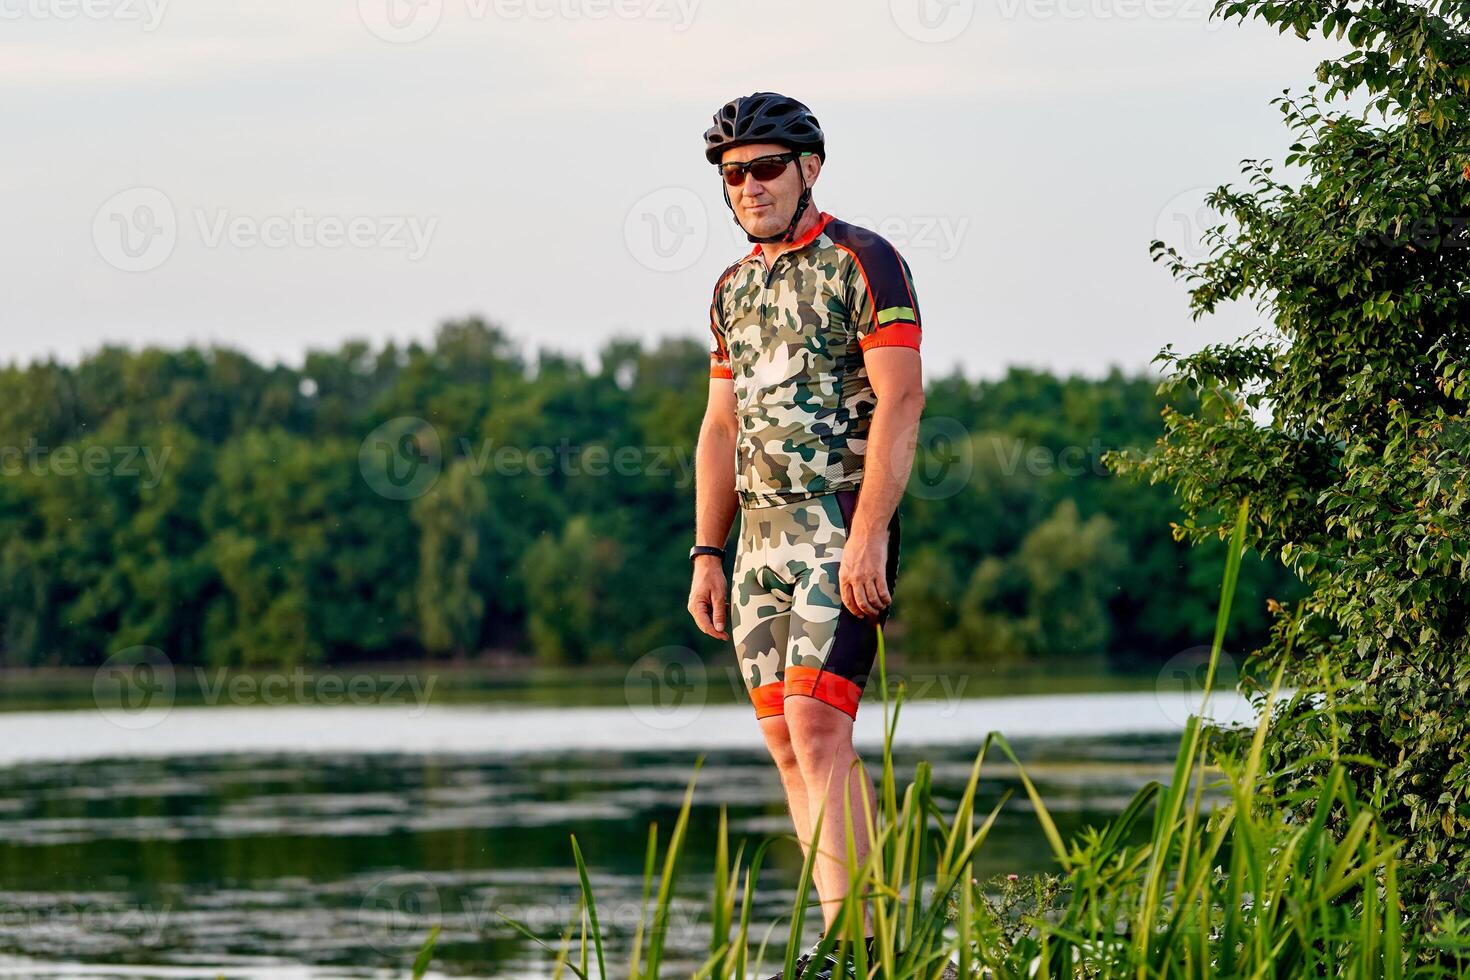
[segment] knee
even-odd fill
[[[776,716],[762,720],[761,725],[763,731],[765,743],[774,762],[779,769],[797,769],[799,764],[789,728],[783,716]]]
[[[830,765],[840,755],[851,746],[851,720],[837,709],[807,697],[797,696],[786,699],[787,728],[793,751],[804,770],[819,771]]]

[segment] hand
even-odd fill
[[[687,608],[701,631],[717,639],[729,639],[725,628],[728,591],[728,585],[720,559],[714,556],[699,556],[694,559],[694,569],[691,590]]]
[[[876,536],[854,533],[849,537],[843,550],[839,572],[840,593],[844,607],[859,617],[875,617],[892,602],[886,579],[888,544],[888,531]]]

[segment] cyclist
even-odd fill
[[[706,158],[719,169],[726,203],[754,248],[720,275],[711,300],[710,390],[697,450],[694,566],[689,608],[701,631],[732,642],[766,744],[776,764],[802,851],[813,845],[811,827],[819,810],[824,814],[814,869],[826,930],[830,931],[848,889],[843,812],[846,799],[854,816],[854,851],[863,862],[870,842],[864,814],[876,812],[871,781],[852,745],[852,727],[896,583],[899,543],[897,507],[911,468],[916,430],[924,402],[919,348],[920,320],[909,267],[889,241],[819,210],[811,197],[826,157],[825,136],[811,110],[794,98],[760,91],[722,106],[704,136]],[[722,550],[738,509],[741,517],[730,604]],[[828,962],[815,975],[830,978],[835,964]],[[862,904],[865,933],[872,933],[866,903]]]

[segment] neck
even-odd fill
[[[793,234],[793,239],[799,239],[813,229],[820,220],[821,213],[814,199],[809,201],[806,209]],[[790,247],[790,243],[780,242],[760,243],[763,258],[768,266],[776,256]]]

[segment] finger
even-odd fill
[[[688,608],[699,629],[706,634],[714,635],[714,630],[710,619],[708,601],[702,597],[692,598]]]
[[[719,639],[728,639],[728,634],[725,629],[725,604],[723,600],[712,602],[711,593],[691,598],[690,609],[699,629],[706,634]]]
[[[862,616],[866,617],[875,614],[875,610],[871,607],[870,602],[867,583],[861,581],[854,583],[853,590],[854,600]]]
[[[857,603],[851,583],[844,580],[840,582],[840,595],[843,606],[851,613],[858,616],[863,615]]]
[[[885,578],[880,577],[875,580],[877,602],[880,610],[888,608],[892,602],[892,596]]]
[[[713,625],[719,636],[723,639],[726,625],[726,601],[723,595],[716,593],[711,595],[711,601],[713,608]]]
[[[872,613],[875,617],[882,611],[886,604],[883,599],[881,581],[875,577],[865,581],[865,595]]]
[[[892,595],[886,583],[880,580],[879,585],[879,597],[882,609],[888,609],[892,604]]]

